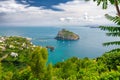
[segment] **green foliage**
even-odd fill
[[[13,36],[9,37],[3,37],[5,38],[5,42],[4,40],[3,44],[0,45],[1,46],[6,49],[0,52],[2,53],[0,55],[1,57],[5,55],[6,54],[8,54],[7,58],[6,58],[2,61],[7,61],[11,62],[9,61],[13,62],[11,61],[23,62],[28,61],[29,56],[28,56],[32,49],[32,45],[33,46],[30,41],[25,38]],[[17,57],[13,57],[9,55],[13,52],[18,54],[18,56]]]
[[[77,59],[79,58],[74,57],[65,61],[66,62],[57,63],[54,67],[54,68],[56,72],[55,71],[54,76],[56,76],[58,80],[60,79],[61,80],[119,80],[120,78],[120,71],[119,71],[114,68],[113,67],[116,66],[120,66],[117,64],[120,64],[120,61],[117,60],[120,59],[118,54],[116,55],[110,53],[106,53],[98,59],[99,58],[94,59],[90,59],[86,58],[82,59]],[[108,62],[109,64],[109,65],[113,66],[109,71]],[[108,55],[109,54],[109,56],[104,56],[104,55]]]
[[[114,69],[114,70],[118,70],[117,66],[120,66],[120,51],[118,52],[117,50],[116,52],[112,52],[106,53],[100,58],[100,61],[104,61],[102,62],[107,66],[109,70]]]
[[[92,0],[96,2],[97,2],[98,7],[101,3],[102,4],[102,8],[105,9],[109,8],[108,7],[108,3],[112,4],[113,6],[115,4],[116,0]],[[120,0],[117,0],[118,3],[120,3]]]
[[[14,58],[9,55],[1,57],[0,70],[0,80],[119,80],[120,78],[120,53],[118,48],[118,51],[113,51],[105,53],[103,56],[94,59],[90,59],[86,57],[82,59],[80,59],[76,57],[71,58],[63,62],[60,62],[52,66],[52,64],[48,64],[46,65],[48,57],[48,53],[46,48],[38,46],[33,47],[32,45],[27,46],[31,49],[24,49],[22,50],[16,49],[13,51],[18,51],[20,55],[19,57]],[[13,42],[12,38],[10,42],[9,40],[8,43],[12,43]],[[12,51],[11,50],[9,47],[9,51],[7,48],[8,52],[8,53]],[[24,55],[25,53],[30,55]],[[14,41],[16,41],[15,38]],[[3,53],[2,50],[1,53]],[[26,57],[27,59],[24,58]],[[5,52],[4,54],[6,54]],[[9,60],[11,61],[8,61]]]
[[[45,80],[53,80],[53,68],[52,64],[48,64],[47,69],[45,76]]]
[[[120,17],[116,16],[115,17],[108,15],[110,14],[105,14],[105,17],[109,20],[117,24],[118,25],[120,25]],[[119,30],[117,29],[116,29],[117,31]],[[119,27],[118,26],[118,28],[119,28]]]
[[[39,47],[35,47],[32,53],[31,54],[30,60],[31,59],[29,64],[31,68],[32,74],[33,72],[34,77],[40,80],[43,80],[45,78],[46,68],[47,55],[47,51],[46,48]]]
[[[108,0],[92,0],[97,2],[97,5],[100,5],[102,2],[103,9],[106,9],[107,8]]]
[[[108,2],[110,2],[110,3],[115,5],[115,6],[118,14],[119,15],[114,17],[107,14],[105,14],[105,17],[109,20],[117,24],[117,26],[100,26],[101,30],[107,31],[109,32],[105,34],[108,36],[116,37],[120,37],[120,12],[118,4],[120,3],[120,0],[93,0],[96,1],[98,4],[99,6],[102,2],[103,4],[103,9],[106,9],[108,5]],[[103,44],[104,46],[115,45],[120,45],[120,41],[113,41],[111,42],[107,42]],[[111,51],[116,51],[120,50],[120,49],[115,49]]]
[[[70,59],[69,59],[66,61],[65,62],[56,64],[54,68],[56,68],[57,69],[56,76],[58,76],[58,78],[60,78],[64,80],[64,79],[67,80],[80,80],[78,79],[85,80],[95,80],[95,78],[98,78],[92,75],[96,75],[97,77],[98,74],[97,69],[96,65],[97,67],[97,63],[93,60],[89,60],[88,58],[80,59],[79,59],[75,57],[74,57]]]
[[[4,75],[1,71],[3,70],[0,69],[0,74],[3,74],[3,76],[1,75],[0,76],[2,76],[0,80],[28,80],[37,80],[37,78],[40,79],[37,77],[42,77],[38,75],[42,75],[44,76],[44,74],[42,74],[42,72],[47,73],[42,70],[45,70],[46,66],[46,62],[48,57],[47,49],[46,48],[38,47],[33,46],[30,41],[25,38],[20,37],[16,37],[12,36],[10,37],[1,37],[5,39],[3,41],[1,45],[0,43],[0,47],[1,46],[5,48],[4,52],[3,50],[0,51],[1,61],[3,65],[4,69],[3,67]],[[11,52],[14,52],[18,54],[18,56],[14,57],[11,56]],[[30,64],[30,68],[28,68],[29,66]],[[40,71],[41,73],[41,74],[39,73]],[[1,64],[0,67],[1,69]]]
[[[100,77],[100,80],[120,80],[120,73],[117,71],[110,71],[112,72],[107,72],[103,73]]]
[[[4,74],[3,75],[2,79],[0,80],[15,80],[11,78],[13,78],[13,73],[10,71],[9,71]]]
[[[2,72],[3,74],[2,69],[1,60],[0,62],[0,80],[2,79]]]
[[[101,30],[109,31],[105,34],[108,36],[116,37],[120,37],[120,26],[119,28],[120,22],[120,17],[113,17],[109,15],[106,15],[107,19],[108,19],[116,23],[118,26],[100,26]],[[120,45],[120,41],[112,41],[114,42],[109,42],[103,43],[104,46],[115,45]],[[119,51],[120,49],[119,48],[117,49],[111,50],[114,51]]]
[[[32,80],[33,77],[32,74],[30,67],[29,66],[25,68],[27,69],[20,70],[19,73],[19,80]]]

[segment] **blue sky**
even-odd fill
[[[112,7],[114,6],[109,6],[110,8],[106,10],[102,10],[100,6],[98,7],[92,0],[87,2],[86,2],[83,0],[0,0],[0,26],[74,26],[91,25],[99,25],[110,24],[112,23],[105,19],[104,14],[108,13],[114,15],[115,13],[115,9]]]
[[[61,3],[65,3],[73,0],[16,0],[17,3],[24,4],[29,4],[31,6],[40,7],[41,6],[45,8],[46,9],[51,9],[57,11],[61,11],[61,9],[55,8],[51,6],[55,5],[59,5]]]

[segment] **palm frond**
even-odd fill
[[[108,53],[116,52],[120,52],[120,48],[115,48],[117,49],[113,49],[107,52]]]
[[[106,30],[110,32],[120,32],[120,27],[116,26],[101,26],[98,28],[102,28],[100,29],[105,31]]]
[[[107,9],[108,4],[108,0],[94,0],[92,1],[97,2],[98,7],[102,2],[102,7],[103,9]]]
[[[111,33],[106,33],[107,36],[119,37],[120,37],[120,32],[115,32]]]
[[[118,16],[113,17],[113,16],[106,14],[105,13],[105,17],[109,20],[112,21],[118,25],[120,25],[120,17]]]
[[[118,25],[116,26],[102,26],[98,27],[102,30],[107,31],[109,32],[105,34],[108,36],[119,37],[120,37],[120,16],[116,16],[114,17],[110,15],[106,14],[105,13],[105,17],[109,20],[115,23],[116,24]],[[117,13],[118,11],[118,4],[120,4],[120,0],[93,0],[95,3],[96,1],[98,6],[102,4],[103,9],[106,9],[108,7],[108,3],[109,3],[116,6]],[[120,45],[120,41],[112,41],[114,42],[109,42],[103,43],[104,46],[115,45]],[[115,50],[111,50],[114,51],[120,51],[120,49],[113,49]]]
[[[111,4],[114,4],[114,0],[109,0]]]
[[[94,0],[92,1],[97,2],[98,7],[101,3],[102,4],[102,8],[105,9],[107,9],[108,5],[108,3],[113,4],[115,3],[115,0]],[[118,0],[118,3],[120,3],[120,0]]]
[[[103,43],[104,46],[115,45],[120,45],[120,41],[115,41],[113,42],[109,42]]]

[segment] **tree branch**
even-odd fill
[[[116,0],[114,0],[117,13],[117,14],[120,18],[120,10],[118,5],[118,1]]]

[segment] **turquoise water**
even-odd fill
[[[87,57],[92,58],[94,58],[100,56],[106,51],[111,50],[109,49],[116,48],[113,46],[108,47],[104,47],[103,48],[102,43],[108,41],[118,40],[118,38],[107,37],[105,34],[105,32],[100,30],[99,28],[80,27],[64,27],[67,29],[72,31],[76,33],[80,36],[80,40],[74,41],[58,41],[53,38],[57,35],[57,32],[63,28],[57,27],[0,27],[0,35],[3,36],[19,36],[28,37],[32,38],[32,42],[36,45],[47,46],[54,46],[55,48],[56,49],[52,52],[49,51],[49,55],[48,62],[52,62],[53,64],[57,62],[63,61],[71,57],[75,56],[81,58]]]

